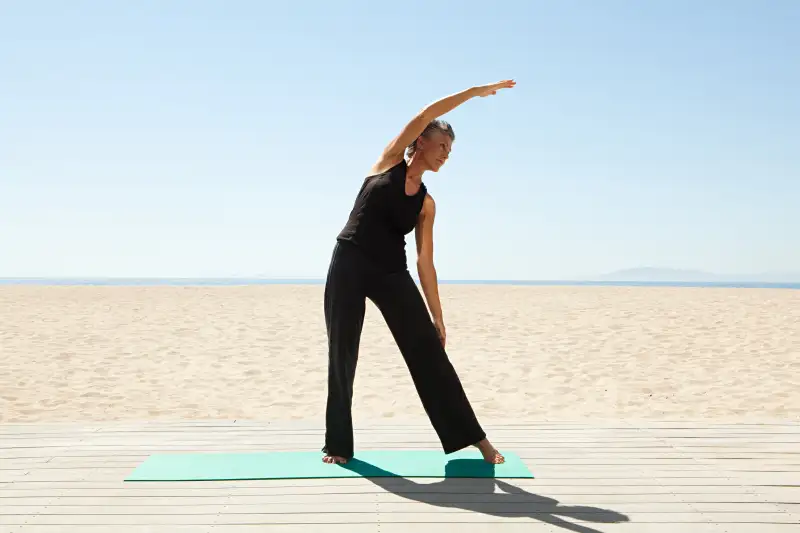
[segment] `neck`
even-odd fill
[[[421,183],[423,174],[427,169],[424,162],[420,159],[419,160],[412,156],[407,164],[406,179],[414,183]]]

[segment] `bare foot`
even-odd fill
[[[485,461],[494,464],[499,464],[504,463],[505,459],[499,451],[486,439],[484,439],[475,445],[481,452]]]
[[[322,460],[324,462],[330,464],[343,464],[347,463],[347,459],[343,457],[337,456],[333,456],[325,455]]]

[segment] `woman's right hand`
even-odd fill
[[[443,320],[435,320],[434,323],[435,328],[440,341],[445,348],[446,342],[446,329]]]
[[[516,82],[513,80],[505,80],[503,81],[477,87],[476,90],[478,96],[483,97],[496,94],[498,90],[507,88],[511,88],[515,86]]]

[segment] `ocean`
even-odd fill
[[[307,285],[324,285],[324,279],[277,279],[255,278],[0,278],[0,285],[48,285],[71,286],[224,286],[298,284]],[[549,286],[605,286],[628,287],[687,287],[710,288],[741,288],[800,289],[800,282],[712,281],[604,281],[582,280],[439,280],[439,284]]]

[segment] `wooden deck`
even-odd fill
[[[450,523],[460,532],[522,532],[741,533],[800,532],[800,423],[741,424],[665,423],[544,423],[487,427],[496,446],[520,455],[537,478],[520,480],[467,479],[419,480],[398,478],[212,482],[124,483],[123,478],[151,453],[173,451],[254,451],[275,450],[318,451],[323,429],[306,424],[225,421],[196,423],[0,424],[0,532],[119,533],[285,532],[413,533],[440,532]],[[438,449],[438,442],[428,423],[411,425],[376,424],[356,430],[357,449]]]

